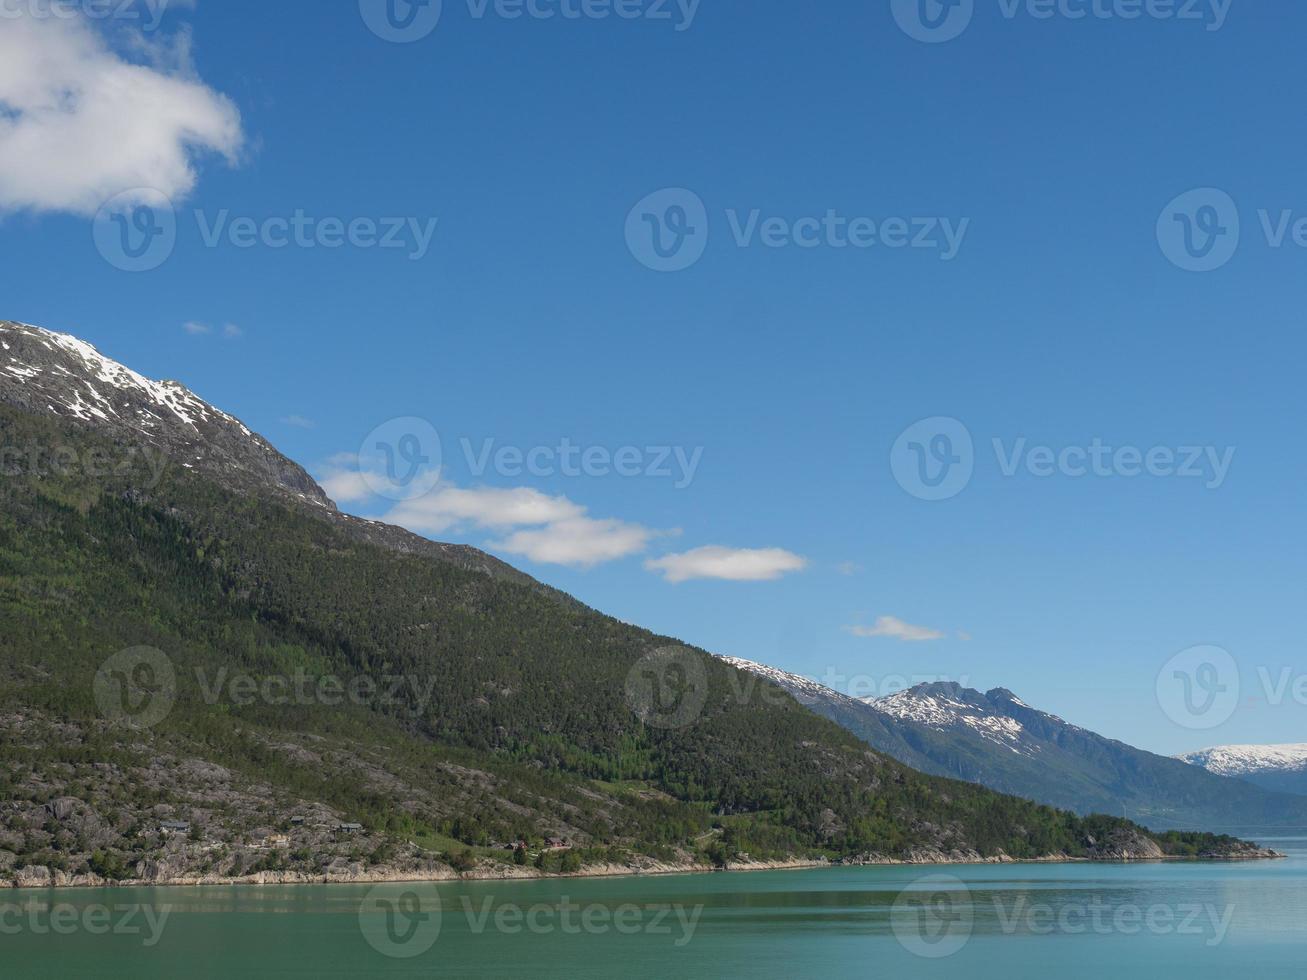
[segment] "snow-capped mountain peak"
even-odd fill
[[[920,685],[885,697],[864,699],[864,703],[882,713],[898,719],[915,722],[938,731],[945,731],[961,727],[969,729],[981,737],[1016,752],[1029,754],[1038,751],[1038,746],[1028,744],[1023,738],[1026,729],[1020,720],[1007,712],[1008,705],[1027,707],[1006,689],[996,689],[985,694],[967,689],[956,683],[935,683]]]
[[[137,444],[151,444],[174,462],[189,469],[204,469],[242,490],[252,483],[274,486],[308,502],[331,508],[332,504],[307,473],[237,419],[213,406],[176,381],[154,381],[100,353],[94,346],[73,336],[18,322],[0,321],[0,402],[34,414],[72,419]]]
[[[1307,744],[1282,744],[1278,745],[1229,745],[1215,747],[1179,756],[1181,760],[1221,775],[1241,777],[1256,773],[1275,772],[1307,772]]]
[[[95,347],[76,337],[25,324],[0,323],[0,346],[3,350],[1,371],[43,391],[51,402],[49,409],[57,414],[70,414],[87,422],[93,417],[107,422],[112,415],[147,432],[159,424],[162,412],[195,429],[197,420],[222,419],[248,436],[253,435],[240,421],[214,408],[176,381],[154,381],[101,354]],[[35,347],[44,347],[52,357],[31,357]],[[47,372],[57,384],[40,383]]]

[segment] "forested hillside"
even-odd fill
[[[541,869],[643,855],[671,860],[800,855],[906,857],[923,850],[990,855],[1099,855],[1140,834],[1123,820],[1080,818],[966,784],[923,776],[883,756],[774,688],[707,655],[597,613],[525,578],[374,542],[375,532],[281,493],[235,491],[173,460],[152,480],[127,440],[69,421],[0,406],[4,472],[0,485],[0,796],[0,855],[11,869],[34,865],[136,876],[164,845],[154,827],[163,814],[188,822],[191,851],[171,843],[170,860],[194,869],[200,852],[217,872],[249,871],[241,846],[265,830],[293,829],[260,860],[269,866],[320,870],[324,848],[340,860],[469,862],[493,844],[564,836],[572,848],[563,856],[536,848]],[[108,717],[95,685],[108,657],[141,647],[161,651],[167,665],[123,680],[130,699],[158,696],[162,671],[176,675],[165,716],[142,728]],[[669,648],[678,668],[654,680],[697,709],[671,723],[650,715],[631,693]],[[294,817],[316,812],[319,829],[335,820],[361,823],[360,837],[330,850],[319,837],[296,848]],[[1173,834],[1159,845],[1173,854],[1221,850],[1229,841]],[[86,459],[118,461],[108,475],[88,475]],[[71,830],[55,814],[61,807],[74,815]]]

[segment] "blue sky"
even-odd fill
[[[201,0],[166,11],[160,22],[23,17],[0,20],[0,315],[78,334],[146,375],[177,378],[254,427],[325,480],[355,513],[402,520],[435,537],[479,544],[605,611],[709,648],[883,694],[899,679],[946,678],[1013,689],[1026,701],[1109,735],[1168,754],[1219,743],[1303,741],[1306,710],[1292,686],[1307,669],[1299,610],[1304,579],[1301,434],[1306,195],[1299,61],[1307,14],[1298,4],[985,1],[924,9],[960,35],[943,42],[891,1],[626,3],[630,18],[507,16],[515,7],[446,0],[432,32],[403,44],[379,37],[370,5]],[[357,460],[369,432],[400,418],[428,419],[440,439],[440,483],[418,501],[376,479],[384,459]],[[157,269],[124,272],[107,200],[133,218],[142,186],[170,196],[177,239]],[[1191,678],[1218,703],[1215,713],[1178,709],[1170,658],[1199,644],[1227,649],[1238,669],[1200,655]],[[381,430],[402,459],[434,456],[428,430],[396,422]],[[564,444],[595,451],[579,476],[537,452],[534,473],[511,455]],[[943,501],[911,475],[959,459]],[[578,1],[540,0],[537,11],[583,10]],[[297,214],[312,247],[285,241]],[[325,247],[354,222],[352,244]]]

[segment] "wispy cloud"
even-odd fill
[[[595,519],[582,516],[554,522],[540,528],[517,531],[504,539],[490,542],[490,547],[511,554],[524,556],[535,562],[582,567],[589,567],[643,552],[657,532],[648,528],[614,519]]]
[[[187,333],[193,336],[201,336],[211,333],[211,328],[203,323],[193,321],[189,321],[183,324],[182,329]]]
[[[294,428],[309,429],[315,428],[316,424],[313,420],[297,414],[294,414],[280,418],[281,423]]]
[[[227,339],[238,339],[244,336],[244,330],[236,324],[228,323],[223,328],[223,337]]]
[[[423,535],[486,531],[499,536],[485,544],[488,548],[541,563],[586,568],[645,552],[650,541],[664,532],[617,519],[591,517],[585,507],[565,497],[549,495],[533,488],[460,487],[445,481],[427,493],[394,503],[381,519]],[[330,459],[318,476],[325,493],[338,503],[357,504],[376,498],[388,485],[383,473],[360,470],[357,456],[342,454]]]
[[[328,497],[340,504],[350,504],[362,502],[375,495],[368,476],[356,470],[338,469],[333,468],[318,476],[318,482]]]
[[[894,616],[880,616],[873,626],[857,625],[845,627],[847,631],[855,636],[892,638],[907,642],[920,642],[938,640],[944,638],[945,634],[941,631],[928,627],[910,624]]]
[[[486,487],[467,489],[446,485],[422,497],[400,503],[387,514],[387,520],[420,533],[438,533],[463,525],[501,530],[519,526],[540,525],[583,518],[586,509],[564,497],[551,497],[537,490],[525,487],[508,489]]]
[[[180,34],[168,41],[150,41],[138,33],[129,45],[136,62],[111,49],[104,35],[84,19],[41,15],[40,9],[20,3],[5,17],[0,39],[0,209],[94,214],[106,200],[129,189],[148,188],[178,200],[190,192],[198,179],[193,161],[203,152],[218,152],[234,163],[244,140],[239,112],[232,102],[200,81],[190,63],[188,35]]]
[[[646,569],[662,574],[667,582],[678,583],[698,579],[713,579],[735,581],[758,581],[775,580],[788,573],[802,570],[809,564],[805,558],[780,548],[752,549],[741,549],[718,546],[704,546],[684,553],[668,555],[645,562]]]

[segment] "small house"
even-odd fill
[[[340,823],[337,828],[338,832],[351,834],[361,832],[363,829],[362,825],[357,823]]]
[[[160,823],[159,827],[160,833],[167,835],[176,834],[174,833],[186,834],[190,832],[191,826],[188,822],[176,821],[165,821]]]

